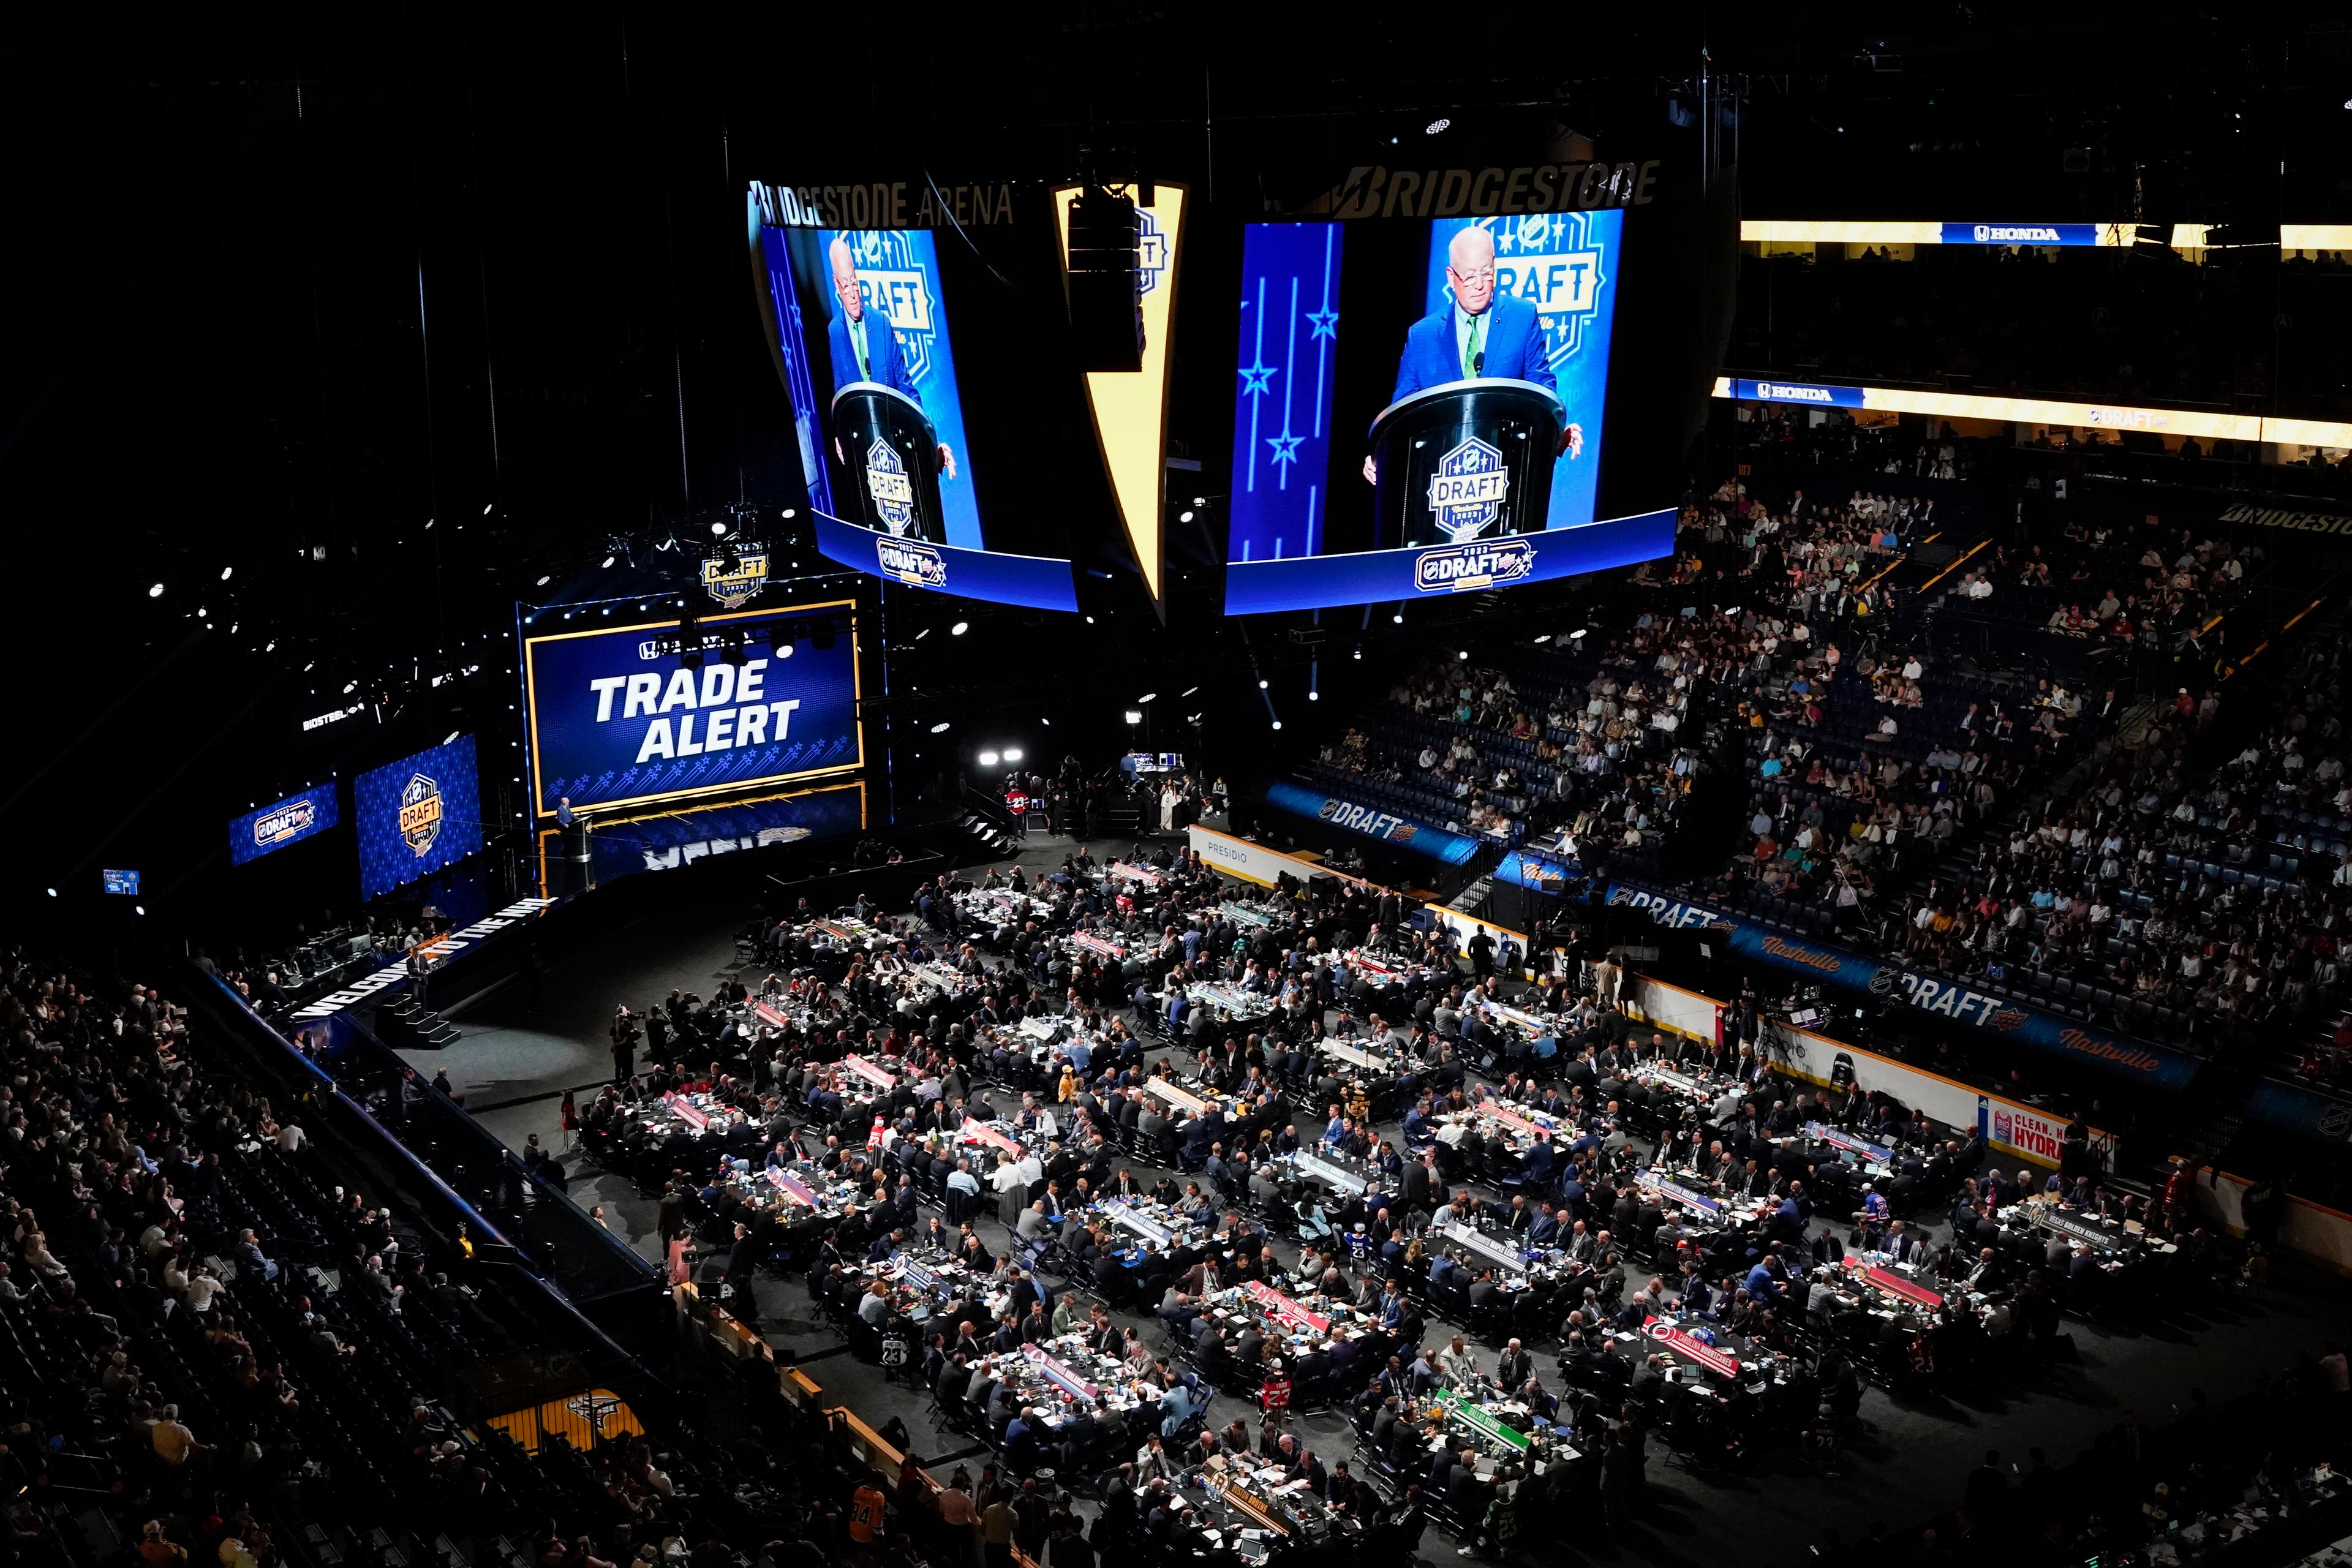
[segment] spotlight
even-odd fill
[[[225,566],[220,574],[220,580],[226,582],[231,579],[234,570],[233,566]]]
[[[796,509],[787,508],[782,510],[781,515],[785,520],[793,520],[796,515]]]
[[[1533,640],[1535,644],[1539,645],[1547,644],[1552,640],[1552,634],[1547,633],[1537,636]]]
[[[1137,700],[1139,705],[1150,703],[1156,699],[1157,692],[1145,694]]]
[[[495,503],[487,503],[483,509],[482,513],[485,516],[489,515],[493,509]]]
[[[1580,629],[1570,634],[1570,640],[1574,641],[1582,639],[1587,634],[1585,629]]]
[[[1319,701],[1319,691],[1311,689],[1307,695],[1309,702]]]
[[[57,889],[53,887],[48,887],[46,890],[47,896],[53,899],[58,897]]]
[[[614,563],[615,556],[609,554],[601,562],[601,567],[607,570]]]
[[[961,637],[969,630],[969,621],[959,620],[949,628],[951,636]]]
[[[165,591],[163,583],[159,582],[151,585],[148,591],[148,596],[152,599],[161,597]]]
[[[1283,727],[1283,721],[1278,719],[1271,721],[1271,728],[1276,731],[1280,731]]]
[[[1267,679],[1261,678],[1257,683],[1259,689],[1264,690],[1268,689],[1269,683]]]
[[[1360,647],[1353,650],[1352,657],[1354,660],[1360,661],[1362,658],[1362,651]]]
[[[263,650],[266,654],[274,651],[276,642],[272,639],[267,643]]]
[[[1195,514],[1192,510],[1188,509],[1181,511],[1179,515],[1180,522],[1189,523],[1194,520]]]
[[[342,694],[348,695],[355,689],[356,686],[356,680],[351,682],[347,682],[346,686],[342,689]]]
[[[1402,625],[1403,622],[1404,618],[1401,611],[1392,615],[1392,623]]]
[[[1180,693],[1180,697],[1188,697],[1195,693],[1200,689],[1197,685],[1193,687],[1186,689],[1183,692]]]
[[[551,574],[543,575],[537,580],[536,585],[541,586],[546,586],[551,580]]]
[[[1006,748],[1002,754],[1004,761],[1008,763],[1017,763],[1023,760],[1024,753],[1021,748]]]
[[[1443,132],[1450,127],[1450,118],[1441,117],[1427,124],[1424,134],[1434,136]]]
[[[722,521],[713,522],[710,526],[710,531],[714,536],[722,535],[727,531],[727,524]]]
[[[993,767],[1000,763],[1000,753],[993,751],[983,751],[978,754],[978,761],[982,767]]]
[[[1463,661],[1466,661],[1470,656],[1468,650],[1459,650],[1458,658]]]
[[[451,731],[445,739],[441,744],[446,746],[452,743],[458,738],[461,731]]]
[[[1050,727],[1052,721],[1048,719],[1041,717],[1040,723],[1045,726]]]
[[[142,904],[134,905],[134,913],[142,918],[146,912]]]
[[[931,726],[929,731],[934,734],[945,732],[950,728],[951,721],[941,721]]]
[[[1142,721],[1143,716],[1139,710],[1129,709],[1125,710],[1125,722],[1131,726],[1139,724]]]

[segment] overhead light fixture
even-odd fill
[[[1547,633],[1537,636],[1533,640],[1535,644],[1539,645],[1546,644],[1552,640],[1553,634]]]
[[[601,562],[601,568],[608,569],[614,563],[615,556],[609,554]]]
[[[1580,629],[1570,634],[1570,640],[1574,641],[1582,639],[1587,634],[1586,629]]]
[[[969,629],[969,621],[960,620],[951,625],[949,629],[951,636],[960,637],[966,634]]]
[[[1139,710],[1129,709],[1125,710],[1125,722],[1130,726],[1139,724],[1142,721],[1143,715]]]
[[[46,889],[47,895],[53,899],[58,896],[57,890],[53,886]]]
[[[723,535],[727,531],[727,525],[724,521],[713,521],[710,527],[710,532],[715,536]]]
[[[1469,658],[1470,655],[1467,649],[1459,650],[1458,657],[1460,660],[1465,661]]]
[[[1041,717],[1040,723],[1049,728],[1052,722],[1050,719]]]
[[[1443,132],[1450,127],[1450,118],[1441,116],[1425,126],[1425,134],[1433,136]]]
[[[1271,728],[1276,731],[1280,731],[1283,727],[1283,721],[1278,719],[1276,719],[1271,721]]]
[[[952,721],[941,721],[931,726],[929,731],[934,734],[943,733],[950,728]]]
[[[459,736],[462,731],[451,731],[440,744],[446,746],[454,742]]]
[[[1003,760],[1008,763],[1017,763],[1023,760],[1024,753],[1021,748],[1008,748],[1003,751]]]
[[[348,695],[355,689],[357,682],[355,680],[348,682],[342,689],[342,694]]]
[[[1310,702],[1319,701],[1319,689],[1310,689],[1307,696]]]
[[[1000,753],[993,751],[983,751],[978,754],[978,761],[982,767],[992,767],[1000,763]]]
[[[1352,658],[1356,660],[1360,661],[1363,656],[1361,647],[1356,647],[1352,653]]]
[[[1195,512],[1192,510],[1188,509],[1181,511],[1179,515],[1180,522],[1189,523],[1194,520]]]
[[[1156,699],[1157,692],[1145,694],[1138,699],[1138,705],[1148,704]]]
[[[159,582],[151,585],[148,591],[148,596],[152,599],[161,597],[165,590],[163,583]]]
[[[1198,691],[1200,689],[1197,685],[1193,687],[1186,689],[1183,692],[1180,693],[1180,697],[1188,697]]]
[[[796,509],[791,508],[786,508],[782,510],[781,516],[785,520],[793,520],[796,515]]]
[[[540,577],[537,581],[536,586],[546,586],[551,580],[551,574],[547,574]]]
[[[1403,614],[1400,611],[1392,615],[1392,620],[1394,624],[1402,625],[1404,618]]]
[[[486,504],[482,510],[482,515],[486,516],[490,514],[493,509],[495,502]]]
[[[1257,685],[1259,689],[1264,690],[1268,689],[1269,683],[1267,679],[1262,678],[1258,680]]]
[[[231,579],[234,570],[233,566],[226,566],[221,570],[220,580],[226,582]]]

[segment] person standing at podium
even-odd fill
[[[865,295],[856,275],[853,252],[845,239],[836,236],[828,248],[832,278],[840,310],[829,319],[827,334],[835,391],[858,381],[887,385],[921,406],[921,398],[887,319],[868,314]],[[956,478],[956,463],[949,444],[941,441],[937,449],[943,478]]]
[[[1456,232],[1449,244],[1446,275],[1453,298],[1447,306],[1414,323],[1406,335],[1391,404],[1430,388],[1477,378],[1517,379],[1558,392],[1536,307],[1514,295],[1496,292],[1496,261],[1493,232],[1474,224]],[[1572,458],[1581,452],[1581,426],[1571,421],[1562,430],[1560,448]],[[1363,463],[1366,480],[1377,483],[1377,466],[1369,454]]]

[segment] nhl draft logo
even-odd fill
[[[758,595],[766,585],[770,559],[764,547],[745,546],[730,553],[723,552],[703,562],[701,578],[709,595],[727,609],[738,608]]]
[[[914,490],[903,458],[887,441],[877,438],[866,454],[866,473],[868,491],[878,517],[893,535],[903,534],[913,521]]]
[[[1505,470],[1502,452],[1489,444],[1473,436],[1443,456],[1429,485],[1428,504],[1439,531],[1456,543],[1475,537],[1496,521],[1508,491],[1508,477]]]
[[[398,826],[403,840],[420,859],[430,851],[437,840],[444,816],[443,795],[436,780],[416,773],[402,789],[398,812]]]
[[[306,797],[289,803],[256,819],[252,832],[257,848],[266,849],[297,838],[312,826],[316,820],[317,806],[315,800]]]
[[[910,378],[919,384],[928,378],[937,331],[936,291],[929,267],[917,250],[916,231],[862,230],[843,232],[840,237],[848,245],[866,310],[887,320]],[[929,235],[921,237],[928,248]]]
[[[1479,221],[1493,235],[1496,257],[1496,290],[1523,300],[1535,307],[1544,334],[1548,364],[1559,374],[1579,351],[1587,323],[1597,318],[1606,278],[1603,268],[1604,252],[1589,229],[1595,215],[1577,212],[1501,216]]]
[[[1166,237],[1150,211],[1139,205],[1137,209],[1138,231],[1137,268],[1139,294],[1148,294],[1155,290],[1164,279],[1169,260]]]
[[[884,536],[877,536],[877,567],[882,575],[910,585],[943,590],[948,581],[946,560],[938,550],[923,543]]]
[[[1434,548],[1419,553],[1414,562],[1414,584],[1423,594],[1477,591],[1524,580],[1530,576],[1538,555],[1534,545],[1525,538],[1506,537],[1492,541]]]

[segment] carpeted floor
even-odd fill
[[[1589,1519],[1522,1523],[1521,1550],[1538,1560],[1710,1564],[1712,1568],[1804,1560],[1830,1530],[1853,1543],[1880,1521],[1898,1529],[1956,1505],[1965,1475],[1990,1447],[2020,1463],[2033,1447],[2063,1464],[2118,1422],[2160,1426],[2202,1393],[2217,1403],[2260,1384],[2300,1351],[2344,1335],[2352,1287],[2282,1271],[2265,1290],[2120,1326],[2068,1321],[2077,1358],[2031,1381],[1952,1400],[1899,1403],[1874,1386],[1864,1396],[1859,1430],[1836,1472],[1815,1471],[1783,1451],[1755,1456],[1737,1473],[1693,1473],[1654,1440],[1645,1493],[1631,1524],[1612,1536]],[[714,909],[704,922],[628,928],[556,962],[535,1001],[516,990],[493,995],[457,1020],[464,1037],[446,1051],[404,1053],[424,1071],[443,1068],[482,1121],[515,1148],[532,1133],[561,1152],[560,1094],[598,1084],[611,1072],[605,1029],[617,1002],[642,1008],[677,988],[703,993],[731,969],[738,910]],[[877,1427],[897,1417],[942,1478],[961,1464],[975,1472],[989,1455],[929,1426],[927,1397],[851,1357],[818,1321],[799,1282],[763,1279],[757,1300],[772,1343],[804,1361],[810,1376]],[[627,1178],[575,1162],[571,1194],[583,1208],[601,1205],[609,1227],[654,1258],[656,1202]],[[1354,1440],[1343,1416],[1323,1414],[1298,1423],[1326,1463],[1345,1458]],[[1021,857],[1031,867],[1057,866],[1071,842],[1036,837]],[[1423,1554],[1444,1558],[1455,1544],[1432,1531]],[[1227,1398],[1211,1413],[1220,1426],[1245,1408]],[[1551,1381],[1553,1347],[1536,1347],[1538,1367]],[[982,1227],[992,1247],[1002,1232],[991,1219]]]

